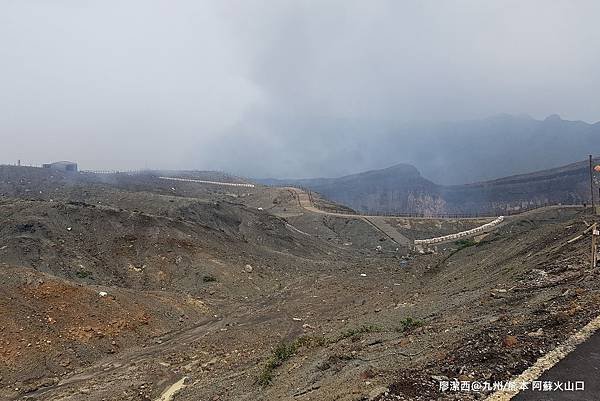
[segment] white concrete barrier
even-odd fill
[[[160,176],[159,179],[176,181],[189,182],[209,184],[227,186],[239,187],[243,187],[254,188],[255,186],[254,184],[244,183],[236,183],[222,182],[202,180],[171,177]]]
[[[465,237],[480,233],[499,224],[504,221],[504,216],[500,216],[492,221],[481,226],[468,230],[453,234],[427,239],[418,240],[414,240],[414,245],[425,245],[438,243],[452,240],[456,240]]]

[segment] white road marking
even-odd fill
[[[512,379],[513,382],[530,382],[536,380],[546,371],[554,366],[563,359],[579,345],[589,339],[600,327],[600,316],[598,316],[576,333],[570,337],[562,344],[538,359],[533,365],[518,376]],[[485,401],[508,401],[520,392],[518,388],[513,390],[501,390],[494,393],[488,397]]]

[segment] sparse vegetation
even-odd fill
[[[457,247],[457,251],[469,247],[474,246],[477,244],[473,239],[469,238],[465,239],[461,239],[456,241],[455,244],[458,248]]]
[[[82,270],[78,271],[75,274],[77,277],[82,279],[87,278],[91,278],[92,275],[91,272]]]
[[[356,338],[365,333],[377,332],[384,331],[376,325],[365,325],[342,332],[339,336],[332,338],[328,338],[321,336],[300,336],[293,341],[288,343],[280,343],[273,351],[271,356],[262,370],[256,382],[264,387],[272,382],[275,369],[282,365],[287,360],[296,354],[300,348],[313,348],[333,344],[348,338]]]
[[[402,332],[402,333],[411,331],[412,330],[423,325],[423,321],[416,319],[411,318],[413,317],[406,317],[406,318],[400,321],[400,324],[396,329],[397,332]]]
[[[379,332],[383,330],[375,325],[364,325],[357,328],[347,330],[338,336],[334,342],[338,342],[344,339],[354,337],[360,336],[361,334],[373,332]]]
[[[276,368],[280,366],[288,359],[295,354],[300,346],[299,341],[302,337],[291,343],[281,343],[273,350],[272,355],[263,369],[257,381],[260,385],[264,386],[270,384],[273,378],[273,373]]]
[[[35,187],[27,176],[10,197],[0,200],[0,210],[8,225],[0,234],[0,293],[6,294],[0,321],[4,338],[20,349],[22,358],[7,358],[0,371],[5,383],[21,383],[25,377],[39,377],[35,387],[55,378],[39,372],[49,355],[59,355],[69,369],[89,372],[112,400],[130,390],[130,382],[117,375],[104,375],[104,362],[136,363],[140,381],[151,382],[161,370],[173,372],[161,385],[136,388],[139,397],[152,399],[170,383],[187,385],[185,393],[194,399],[214,399],[216,388],[225,388],[224,396],[228,399],[363,399],[386,387],[392,396],[434,399],[439,395],[431,375],[457,376],[461,366],[477,377],[508,377],[514,369],[522,369],[570,333],[572,328],[587,325],[600,291],[599,280],[585,280],[590,247],[563,245],[592,222],[591,211],[580,208],[552,209],[531,216],[537,224],[521,228],[511,222],[477,241],[469,240],[438,244],[435,252],[423,255],[417,252],[372,252],[381,235],[358,219],[305,212],[297,217],[299,205],[286,188],[257,187],[231,202],[229,190],[206,185],[163,183],[157,178],[119,174],[113,179],[128,180],[120,188],[81,185],[82,190],[55,190],[56,183],[43,180]],[[438,235],[437,230],[469,229],[481,221],[454,219],[439,223],[432,219],[389,220],[422,238]],[[278,192],[283,200],[273,212],[289,217],[289,224],[312,235],[301,234],[269,214],[252,212],[260,205],[268,210],[269,203]],[[58,400],[79,393],[81,382],[50,387],[45,394]],[[18,393],[8,386],[0,387],[0,399],[21,397],[30,387]],[[64,205],[70,195],[100,206]],[[34,224],[34,235],[12,229],[18,224]],[[204,386],[181,378],[201,371]],[[0,192],[5,193],[8,182],[21,182],[0,176]],[[453,256],[436,271],[433,266],[453,252]],[[547,302],[561,293],[564,302]],[[144,212],[143,216],[130,212],[134,207]],[[75,349],[77,353],[64,353],[65,347]]]
[[[478,242],[477,242],[470,238],[466,239],[462,239],[458,240],[454,243],[457,247],[458,248],[454,249],[446,256],[439,261],[437,263],[434,267],[434,269],[436,269],[440,267],[448,260],[457,253],[462,250],[469,247],[478,245]]]
[[[315,348],[313,347],[323,346],[328,344],[331,342],[322,336],[300,336],[295,342],[298,347]]]

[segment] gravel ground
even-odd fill
[[[0,399],[75,400],[158,400],[170,386],[185,378],[172,400],[389,400],[478,399],[481,395],[438,391],[438,379],[501,380],[516,375],[599,313],[600,276],[587,265],[589,239],[565,244],[597,219],[579,209],[551,209],[513,221],[474,243],[450,244],[433,254],[401,254],[389,249],[379,233],[355,220],[303,212],[286,190],[260,187],[239,194],[222,191],[159,186],[151,176],[114,182],[45,175],[38,170],[3,169],[0,176],[0,323]],[[426,225],[419,226],[425,235],[430,232]],[[382,243],[385,252],[374,251]]]

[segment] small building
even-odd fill
[[[44,164],[43,163],[43,168],[57,170],[67,172],[77,172],[78,170],[77,163],[72,162],[68,161],[60,161],[56,162]]]

